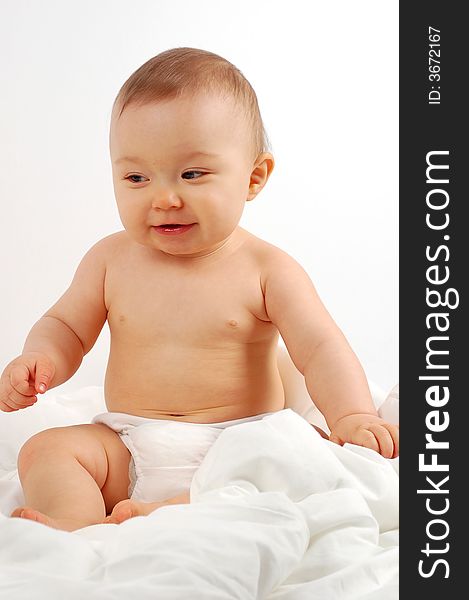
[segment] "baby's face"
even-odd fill
[[[190,258],[207,254],[224,244],[235,230],[249,194],[250,179],[255,163],[247,121],[231,102],[213,95],[181,98],[140,106],[132,105],[126,108],[118,120],[114,114],[111,122],[110,147],[115,194],[120,216],[125,229],[135,241],[173,255]],[[192,224],[192,227],[169,233],[157,227],[166,224]]]

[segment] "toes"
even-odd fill
[[[124,501],[120,504],[113,510],[113,515],[115,511],[115,518],[119,523],[124,521],[134,516],[133,506],[130,500],[128,501]]]
[[[21,514],[21,517],[27,519],[31,520],[45,524],[49,524],[50,519],[45,515],[36,510],[25,507]]]
[[[24,507],[18,507],[11,513],[10,517],[21,517],[22,515],[23,510],[24,512]]]
[[[18,507],[11,513],[11,517],[17,517],[34,521],[39,522],[45,524],[50,524],[50,518],[38,511],[34,509],[27,507]]]
[[[134,516],[133,505],[132,500],[124,500],[116,504],[111,514],[105,519],[104,523],[112,523],[119,524],[133,517]]]
[[[158,508],[167,504],[165,502],[145,503],[127,499],[116,504],[111,514],[104,519],[103,523],[110,523],[119,524],[131,518],[139,516],[146,516]]]

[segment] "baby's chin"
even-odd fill
[[[185,245],[180,245],[176,244],[172,245],[158,245],[158,250],[159,250],[166,255],[182,259],[201,259],[221,254],[227,251],[230,251],[239,245],[238,238],[235,230],[230,235],[220,240],[214,240],[210,243],[195,245],[189,248],[189,244]]]
[[[193,227],[188,231],[179,235],[174,235],[165,236],[160,234],[152,229],[144,231],[138,231],[125,228],[125,232],[131,240],[148,249],[169,257],[184,259],[201,259],[221,253],[227,250],[231,251],[241,244],[243,236],[238,225],[235,226],[233,230],[220,233],[210,239],[204,239],[205,236],[200,235],[196,235],[200,225],[196,222]]]
[[[181,250],[175,249],[158,249],[165,255],[177,258],[184,259],[202,259],[206,257],[212,256],[220,252],[224,249],[228,242],[228,241],[223,242],[223,243],[212,246],[206,247],[202,247],[188,251]]]

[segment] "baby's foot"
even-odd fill
[[[134,501],[136,500],[127,499],[116,504],[112,512],[102,523],[108,523],[119,524],[131,518],[138,516],[145,516],[164,505],[164,502],[147,503]]]
[[[135,501],[130,499],[124,500],[116,504],[112,512],[102,523],[106,523],[119,524],[131,518],[138,516],[146,516],[161,507],[176,504],[186,504],[190,502],[190,497],[188,492],[174,498],[159,502],[148,503]]]
[[[83,524],[71,519],[55,519],[50,517],[35,509],[28,507],[18,507],[11,513],[11,517],[27,519],[41,523],[55,529],[58,529],[68,531],[73,531],[84,526]]]

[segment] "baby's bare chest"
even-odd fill
[[[266,313],[259,272],[249,264],[240,265],[235,262],[219,265],[213,268],[183,269],[172,269],[165,265],[145,264],[136,264],[131,261],[110,268],[106,275],[106,300],[108,307],[108,322],[114,342],[119,341],[133,345],[151,346],[160,343],[213,348],[229,343],[250,343],[265,340],[273,335],[275,330]]]

